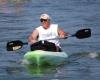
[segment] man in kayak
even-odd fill
[[[33,51],[38,44],[38,48],[39,50],[41,45],[40,44],[44,44],[42,47],[45,45],[49,45],[48,46],[44,46],[46,47],[44,48],[48,48],[46,49],[43,48],[45,50],[49,50],[50,48],[55,49],[50,51],[61,51],[60,42],[59,43],[59,38],[63,38],[62,39],[66,38],[67,35],[68,37],[68,33],[64,32],[62,29],[58,28],[58,24],[51,24],[51,17],[47,14],[41,14],[40,18],[41,24],[41,26],[37,27],[32,33],[29,37],[28,40],[31,45],[32,43],[31,47],[31,51],[32,49]],[[55,47],[53,47],[54,44]],[[40,42],[37,42],[38,41]]]

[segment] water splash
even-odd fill
[[[91,58],[95,58],[99,57],[98,53],[94,52],[90,53],[87,55]]]

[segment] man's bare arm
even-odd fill
[[[30,44],[32,44],[36,42],[37,42],[39,34],[37,30],[35,29],[29,37],[28,40]]]

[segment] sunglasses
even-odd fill
[[[49,20],[46,19],[40,19],[41,22],[45,22]]]

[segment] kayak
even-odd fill
[[[66,62],[67,57],[68,59],[68,54],[67,54],[64,52],[54,52],[48,51],[38,50],[34,50],[36,51],[31,51],[27,52],[24,56],[23,62],[25,63],[23,64],[31,64],[35,66],[49,66],[47,65],[51,66],[54,65],[52,66],[56,65],[55,66],[62,64],[65,60]]]
[[[28,64],[30,65],[26,65],[27,69],[32,73],[39,73],[43,71],[44,72],[49,70],[49,72],[51,72],[50,68],[45,68],[45,66],[50,65],[55,65],[56,68],[56,66],[61,64],[62,66],[63,62],[64,62],[64,63],[68,61],[66,61],[68,58],[68,54],[65,52],[60,52],[63,51],[59,48],[58,50],[57,46],[53,45],[55,44],[49,43],[48,42],[43,40],[44,41],[40,41],[36,43],[35,44],[30,46],[31,51],[26,52],[24,56],[23,63],[24,64]],[[22,48],[24,44],[25,45],[29,44],[27,43],[29,42],[23,42],[19,40],[15,40],[13,41],[7,42],[6,49],[7,47],[7,51],[15,51]],[[75,37],[79,39],[82,39],[86,38],[91,37],[91,29],[87,28],[85,29],[78,30],[75,34],[74,34],[67,36],[66,37],[66,38],[71,37]],[[48,39],[50,40],[57,39],[55,38],[50,38],[52,39]],[[59,39],[61,38],[56,38]],[[39,67],[42,66],[44,67]]]

